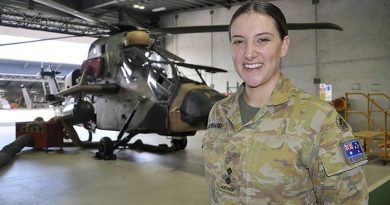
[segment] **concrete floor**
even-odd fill
[[[208,194],[206,182],[204,176],[203,161],[200,146],[196,149],[190,147],[184,151],[180,151],[168,153],[155,153],[132,150],[118,150],[117,155],[117,160],[109,161],[97,160],[93,157],[96,150],[68,147],[61,151],[54,149],[48,152],[33,150],[27,147],[20,152],[12,162],[0,169],[0,205],[28,205],[37,204],[41,205],[64,204],[72,204],[76,205],[87,204],[143,204],[147,205],[182,204],[208,204]],[[15,138],[10,136],[14,134],[14,126],[4,126],[0,127],[0,148],[11,142]],[[162,137],[149,135],[144,138],[155,139]]]
[[[54,149],[48,152],[32,150],[31,148],[25,148],[15,158],[12,162],[0,169],[0,205],[33,205],[72,204],[76,205],[89,204],[141,204],[145,205],[184,204],[209,204],[207,187],[204,175],[203,158],[200,146],[203,132],[199,132],[196,136],[189,138],[189,144],[186,150],[162,154],[143,151],[129,150],[118,150],[117,155],[118,159],[113,161],[96,160],[93,157],[96,150],[90,149],[83,149],[71,147],[65,148],[61,151]],[[369,186],[373,189],[390,179],[390,163],[383,167],[381,159],[371,159],[366,167],[366,175]],[[15,139],[15,125],[8,123],[0,123],[0,149]],[[142,139],[145,143],[156,144],[168,142],[168,140],[156,135],[143,135]],[[96,133],[97,138],[104,136],[116,136],[116,132],[101,132]],[[81,136],[85,135],[82,130],[76,129]]]

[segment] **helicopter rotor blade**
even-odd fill
[[[287,25],[289,30],[301,30],[318,29],[328,29],[342,31],[343,29],[343,28],[336,24],[330,23],[290,23]]]
[[[157,28],[149,29],[151,33],[155,34],[164,33],[176,34],[195,33],[215,32],[224,32],[228,31],[228,25],[209,25],[207,26],[191,26],[175,27],[171,27]]]
[[[175,63],[176,65],[188,68],[190,68],[198,70],[203,70],[207,72],[212,73],[226,72],[228,71],[220,68],[218,68],[209,66],[201,65],[192,64],[186,63]]]
[[[165,33],[176,34],[195,33],[216,32],[224,32],[228,31],[229,26],[227,25],[210,25],[206,26],[193,26],[175,27],[155,28],[150,30],[151,33]],[[339,26],[337,24],[329,23],[288,23],[287,25],[289,30],[299,30],[320,29],[329,29],[342,31],[343,29]]]
[[[56,40],[64,39],[68,38],[83,37],[81,36],[63,36],[61,37],[57,37],[41,39],[26,41],[14,42],[10,43],[6,43],[0,44],[0,47],[5,46],[17,45],[21,44],[32,43],[45,41]]]

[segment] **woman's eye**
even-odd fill
[[[270,39],[266,38],[261,38],[257,40],[259,43],[266,42],[270,41]]]
[[[234,45],[238,45],[244,43],[244,41],[242,40],[237,40],[233,41],[233,43]]]

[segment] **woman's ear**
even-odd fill
[[[281,56],[279,57],[284,57],[287,53],[289,47],[289,43],[290,41],[289,36],[285,36],[283,39],[281,47]]]

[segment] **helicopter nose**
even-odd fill
[[[206,129],[209,112],[214,104],[225,97],[224,95],[214,90],[210,89],[200,88],[202,89],[194,89],[188,92],[184,98],[183,102],[180,108],[180,112],[182,113],[182,120],[192,126],[201,129]]]

